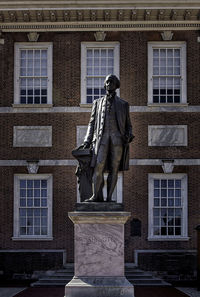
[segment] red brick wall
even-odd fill
[[[44,113],[38,114],[10,113],[8,114],[0,114],[0,160],[17,159],[21,160],[36,159],[72,159],[71,151],[76,145],[76,125],[87,125],[89,118],[89,113]],[[75,166],[54,166],[52,167],[39,167],[39,173],[53,173],[53,241],[12,241],[13,229],[13,177],[15,173],[27,173],[26,167],[0,167],[0,249],[67,249],[67,261],[73,261],[73,223],[68,219],[67,212],[73,210],[76,199],[76,179],[74,174]],[[199,138],[200,130],[198,113],[132,113],[131,117],[135,138],[130,148],[130,158],[199,158],[199,152],[200,142]],[[133,261],[133,249],[192,249],[196,247],[196,235],[194,228],[198,223],[200,203],[198,197],[199,189],[199,166],[183,166],[175,167],[174,172],[188,173],[188,187],[189,235],[191,239],[186,242],[147,242],[148,222],[148,173],[157,173],[162,172],[161,166],[131,166],[130,171],[124,173],[124,194],[125,210],[132,211],[132,217],[140,219],[142,223],[142,237],[130,237],[130,222],[126,226],[126,261]],[[53,42],[53,106],[80,106],[80,48],[81,41],[95,41],[93,32],[79,33],[40,33],[39,41]],[[160,32],[107,32],[106,41],[120,41],[120,64],[121,96],[128,101],[130,105],[146,106],[147,102],[147,42],[161,40]],[[12,106],[13,98],[14,42],[23,42],[27,41],[26,33],[4,33],[5,45],[0,47],[0,107]],[[181,41],[187,41],[188,102],[192,105],[199,105],[200,83],[199,59],[200,45],[197,41],[198,32],[186,31],[176,31],[172,40]],[[13,148],[13,126],[22,126],[25,125],[53,125],[53,146],[48,148]],[[188,147],[148,147],[148,125],[188,125]]]
[[[53,102],[54,106],[79,106],[80,102],[80,71],[81,41],[95,41],[94,32],[45,33],[40,33],[39,42],[53,42]],[[162,41],[160,32],[108,32],[105,41],[120,41],[120,64],[121,96],[125,98],[131,105],[138,105],[142,106],[147,104],[147,45],[148,41]],[[13,94],[14,46],[14,42],[28,42],[26,33],[4,33],[5,45],[0,47],[0,106],[11,106],[13,102]],[[199,58],[200,45],[197,41],[198,31],[174,31],[173,41],[187,41],[187,76],[188,98],[189,104],[195,105],[199,104],[200,84],[199,86],[200,76],[200,56]]]
[[[76,127],[79,125],[87,125],[89,120],[90,113],[43,113],[25,114],[21,113],[13,114],[0,114],[0,135],[1,139],[0,150],[0,159],[34,159],[73,159],[71,152],[76,145]],[[134,140],[130,146],[130,158],[199,158],[199,154],[200,140],[199,136],[200,132],[199,117],[199,113],[131,113],[131,119],[133,127],[133,132],[135,136]],[[164,125],[162,124],[179,125],[188,125],[188,147],[148,147],[148,125]],[[34,148],[35,149],[29,148],[13,147],[13,126],[33,126],[31,125],[48,126],[48,125],[52,126],[53,136],[52,147]]]
[[[0,207],[1,211],[0,222],[0,247],[3,249],[66,249],[67,255],[67,261],[73,261],[73,225],[68,216],[68,212],[74,210],[74,206],[76,202],[76,178],[74,174],[75,166],[56,166],[52,167],[40,167],[38,173],[53,173],[53,241],[14,241],[11,239],[13,235],[13,205],[14,201],[13,194],[13,176],[17,173],[27,173],[26,167],[1,167],[0,192]],[[188,224],[189,228],[188,233],[190,241],[158,241],[152,242],[147,240],[148,234],[148,173],[162,173],[161,166],[131,166],[129,172],[124,173],[123,199],[125,207],[125,211],[131,211],[131,219],[136,218],[142,221],[142,237],[130,237],[130,220],[125,226],[126,233],[125,237],[126,241],[125,255],[125,259],[128,263],[133,261],[133,253],[135,249],[192,249],[196,248],[196,233],[195,228],[199,222],[199,214],[200,202],[198,198],[198,194],[200,190],[200,186],[198,180],[200,170],[198,166],[183,166],[175,167],[174,173],[188,173]]]
[[[197,225],[199,221],[198,211],[200,207],[200,201],[198,198],[198,193],[200,190],[200,186],[198,182],[198,177],[200,173],[200,169],[199,166],[175,166],[173,173],[186,173],[188,176],[188,235],[191,238],[187,241],[147,241],[148,233],[148,173],[163,173],[161,166],[131,166],[129,172],[125,172],[124,177],[124,197],[125,210],[131,211],[132,215],[131,218],[136,218],[142,221],[142,237],[130,237],[130,223],[126,223],[126,261],[133,261],[133,253],[135,249],[183,249],[196,249],[196,230],[194,229]]]

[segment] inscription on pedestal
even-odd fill
[[[75,266],[75,276],[124,276],[124,264],[123,237],[123,225],[99,224],[75,224],[75,253],[76,257]]]

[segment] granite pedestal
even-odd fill
[[[134,297],[134,289],[132,284],[124,277],[124,225],[130,216],[130,212],[116,211],[118,212],[100,211],[93,212],[81,211],[75,211],[68,214],[74,225],[75,249],[75,274],[73,279],[65,286],[65,297]]]

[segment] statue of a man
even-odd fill
[[[83,145],[83,148],[87,148],[91,147],[93,151],[91,165],[94,169],[92,181],[92,185],[93,195],[88,199],[84,201],[89,202],[104,202],[102,191],[104,184],[103,172],[108,171],[107,186],[107,202],[111,201],[112,194],[117,183],[118,171],[128,170],[129,164],[129,143],[133,140],[132,127],[129,114],[129,107],[128,103],[116,95],[116,91],[120,86],[120,80],[114,75],[108,75],[103,83],[106,90],[106,94],[104,97],[94,100],[91,115]]]

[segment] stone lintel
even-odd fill
[[[73,212],[69,212],[68,215],[71,220],[74,224],[125,224],[129,218],[130,218],[131,214],[130,212],[111,212],[105,211],[107,212],[99,211],[94,212],[88,211],[90,212],[84,211],[77,211]]]

